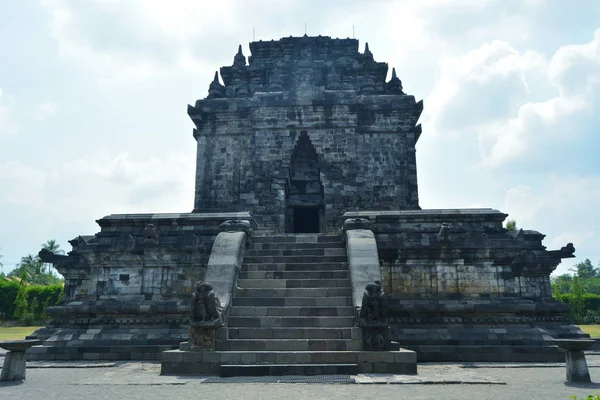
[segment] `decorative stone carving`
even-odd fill
[[[372,228],[372,224],[370,220],[366,218],[349,218],[351,219],[346,219],[343,224],[343,230],[344,232],[349,230],[360,229],[364,229],[371,230]]]
[[[451,240],[450,235],[450,229],[451,225],[448,223],[442,223],[440,229],[440,230],[437,235],[437,238],[438,242],[444,245],[448,244]]]
[[[283,83],[284,85],[283,76],[283,72],[280,68],[276,67],[271,71],[271,74],[269,78],[268,90],[271,92],[278,92],[283,90]]]
[[[393,68],[392,72],[392,76],[389,82],[386,83],[386,92],[389,94],[404,95],[402,84],[401,80],[397,77],[395,68]]]
[[[147,245],[154,245],[158,244],[159,240],[159,237],[157,229],[154,224],[147,224],[144,230],[144,238],[143,243]]]
[[[38,254],[41,260],[45,263],[53,263],[51,264],[70,261],[69,256],[63,255],[59,255],[49,250],[45,249],[41,249]]]
[[[383,291],[380,281],[375,281],[366,285],[362,300],[359,318],[359,325],[362,329],[363,335],[363,350],[384,350],[389,349],[389,332],[387,299]]]
[[[198,325],[200,324],[204,326],[217,327],[223,324],[221,306],[219,300],[215,295],[211,284],[207,282],[197,282],[192,298],[190,309],[191,313],[191,321]]]
[[[567,258],[574,257],[575,248],[573,244],[574,243],[568,243],[568,244],[560,249],[562,256],[561,258]]]
[[[225,88],[224,86],[220,84],[219,80],[218,71],[216,71],[214,77],[214,79],[209,86],[208,95],[207,99],[217,98],[221,98],[225,97]]]
[[[198,282],[193,294],[190,308],[191,316],[190,326],[188,336],[188,340],[191,346],[191,350],[215,350],[216,342],[216,329],[223,324],[222,309],[218,298],[215,296],[212,285],[207,282]]]
[[[239,232],[241,231],[245,233],[250,236],[254,233],[254,229],[250,221],[246,220],[227,220],[219,225],[219,232]]]
[[[363,94],[373,94],[375,91],[375,85],[374,81],[369,74],[365,74],[365,76],[361,79],[360,84],[360,93]]]
[[[327,81],[326,88],[329,90],[340,90],[342,87],[340,75],[336,72],[336,70],[334,66],[332,66],[327,76]]]

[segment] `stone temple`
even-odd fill
[[[231,64],[217,72],[205,98],[188,107],[197,147],[195,199],[192,212],[177,214],[140,214],[110,215],[98,220],[100,233],[71,239],[73,250],[65,257],[42,251],[40,255],[65,277],[65,304],[49,309],[52,322],[34,334],[44,345],[32,348],[31,359],[161,359],[163,373],[253,374],[383,372],[416,373],[416,361],[560,361],[564,357],[552,340],[587,336],[568,322],[567,306],[552,300],[549,276],[563,258],[573,257],[573,245],[550,251],[541,244],[545,235],[533,230],[507,231],[502,225],[507,215],[494,209],[420,209],[415,149],[422,130],[418,122],[424,103],[405,93],[400,80],[385,62],[377,62],[366,44],[360,53],[358,40],[303,36],[250,43],[251,56],[246,59],[240,47]],[[189,319],[192,296],[195,306],[199,321]]]

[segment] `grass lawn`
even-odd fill
[[[10,340],[25,339],[26,336],[32,334],[36,329],[41,328],[38,326],[31,326],[27,327],[0,327],[0,340]]]
[[[578,327],[584,331],[584,332],[589,334],[592,338],[600,338],[600,324],[591,324],[589,325],[578,325]]]

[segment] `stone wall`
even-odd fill
[[[126,301],[186,299],[191,295],[194,282],[203,279],[212,244],[219,231],[219,225],[228,219],[251,219],[248,213],[197,214],[136,214],[110,215],[97,221],[101,228],[100,232],[93,236],[80,236],[70,241],[73,247],[68,256],[54,256],[51,260],[56,268],[65,278],[65,301],[121,300]]]
[[[418,209],[415,146],[421,131],[417,124],[423,105],[402,92],[400,80],[395,76],[386,83],[387,64],[375,62],[369,51],[358,53],[358,41],[307,37],[286,39],[276,42],[251,42],[252,55],[249,66],[240,52],[236,55],[233,66],[220,68],[226,86],[212,82],[207,99],[197,101],[194,107],[189,106],[188,113],[196,125],[197,157],[195,212],[232,211],[251,211],[261,229],[285,232],[293,153],[301,135],[306,134],[317,156],[318,174],[323,193],[325,224],[328,230],[340,229],[340,217],[346,210],[369,209],[385,210],[402,209]],[[242,95],[238,90],[240,85],[247,87]]]
[[[502,223],[507,215],[493,209],[469,209],[465,210],[430,210],[371,212],[347,212],[345,218],[364,218],[370,221],[377,240],[383,282],[386,292],[400,299],[482,299],[516,297],[537,300],[551,299],[549,276],[563,258],[574,256],[567,250],[547,251],[541,242],[544,236],[536,231],[522,230],[511,232],[503,228]]]

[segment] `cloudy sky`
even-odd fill
[[[111,213],[190,212],[193,206],[195,143],[185,105],[205,96],[216,68],[231,64],[239,43],[247,56],[255,28],[256,41],[303,35],[306,22],[309,36],[353,37],[368,43],[376,59],[395,67],[407,93],[424,100],[423,133],[417,147],[421,207],[426,208],[493,207],[511,215],[521,227],[546,233],[545,245],[552,250],[573,241],[579,258],[563,262],[556,272],[565,272],[576,262],[589,257],[595,264],[600,260],[600,129],[600,0],[409,0],[405,1],[327,0],[218,1],[190,0],[6,0],[0,2],[0,248],[6,273],[25,255],[38,252],[41,243],[53,238],[70,251],[67,241],[80,234],[93,234],[99,230],[95,220]]]

